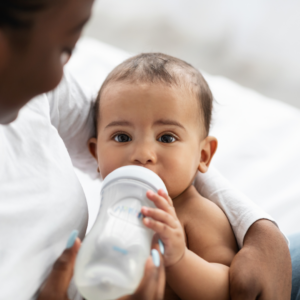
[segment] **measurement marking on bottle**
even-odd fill
[[[133,216],[135,216],[139,219],[142,219],[143,217],[142,213],[138,210],[135,208],[128,207],[123,205],[119,205],[115,207],[114,206],[113,212],[115,213],[119,213],[118,217],[121,214],[125,214]]]
[[[125,249],[115,246],[113,246],[113,250],[114,250],[121,253],[125,255],[128,254],[128,251]]]

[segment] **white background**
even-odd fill
[[[250,87],[268,96],[279,99],[300,107],[300,61],[299,57],[300,49],[300,2],[296,0],[194,0],[99,0],[95,2],[93,18],[85,30],[85,35],[94,37],[133,53],[152,51],[160,51],[183,58],[197,67],[209,73],[217,75],[223,75],[245,86]]]

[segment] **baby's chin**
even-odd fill
[[[187,185],[185,185],[181,187],[168,187],[168,185],[166,185],[168,191],[169,197],[173,200],[177,199],[178,198],[182,195],[188,190],[191,185],[189,184]]]
[[[183,200],[184,201],[191,197],[195,195],[195,193],[198,194],[196,190],[192,184],[188,186],[183,190],[180,191],[182,192],[177,192],[176,195],[175,193],[173,198],[171,194],[170,197],[174,203],[176,200],[176,202],[179,201],[179,202]]]
[[[186,173],[177,171],[177,173],[182,174],[186,174],[183,176],[174,176],[174,174],[170,174],[170,172],[164,172],[161,176],[157,173],[163,181],[167,189],[169,197],[173,200],[174,200],[187,191],[192,186],[194,179],[191,175]]]

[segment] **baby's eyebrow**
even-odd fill
[[[131,123],[127,121],[114,121],[110,123],[105,127],[105,128],[117,126],[131,126],[131,127],[133,126],[132,123]]]
[[[180,127],[183,129],[185,129],[185,127],[181,124],[175,120],[165,119],[160,119],[156,121],[155,121],[154,125],[172,125]]]

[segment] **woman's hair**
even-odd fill
[[[35,13],[47,8],[50,4],[52,0],[0,0],[0,28],[15,29],[27,29],[31,27],[33,23]]]

